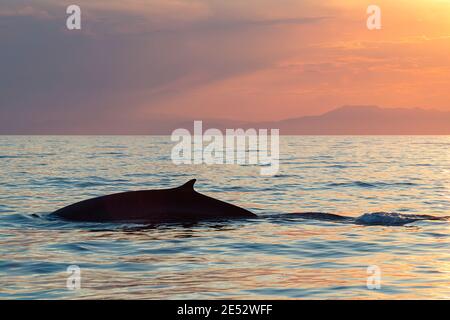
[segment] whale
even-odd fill
[[[136,222],[159,223],[172,222],[195,221],[215,219],[253,218],[258,216],[243,208],[202,194],[194,190],[195,178],[180,186],[169,189],[164,189],[131,191],[107,195],[81,201],[55,211],[52,215],[69,221],[90,222]]]

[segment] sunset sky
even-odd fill
[[[450,0],[269,0],[69,0],[2,0],[0,6],[0,126],[3,132],[21,132],[33,127],[42,130],[72,128],[81,131],[94,127],[112,128],[132,126],[161,116],[187,118],[223,118],[241,120],[276,120],[307,115],[316,115],[343,105],[377,105],[385,107],[417,107],[450,111]],[[66,30],[66,7],[70,4],[80,5],[82,12],[82,30]],[[369,31],[366,27],[366,10],[369,4],[379,5],[382,11],[382,30]]]

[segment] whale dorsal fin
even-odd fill
[[[189,181],[182,185],[183,186],[177,187],[181,190],[188,191],[194,191],[194,185],[196,181],[196,179],[193,179]]]

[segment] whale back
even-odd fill
[[[256,215],[242,208],[202,194],[195,191],[194,186],[197,179],[193,179],[178,187],[170,189],[136,191],[132,191],[109,195],[99,197],[82,201],[58,210],[52,214],[68,220],[101,222],[106,221],[134,221],[163,222],[212,219],[217,218],[252,217]]]

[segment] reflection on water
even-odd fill
[[[211,166],[197,165],[177,167],[170,163],[171,144],[168,137],[0,137],[0,298],[315,298],[450,298],[450,223],[446,221],[419,221],[403,226],[368,226],[323,220],[286,218],[279,213],[307,211],[336,213],[356,217],[369,212],[390,211],[405,214],[424,214],[441,217],[450,215],[450,178],[449,137],[282,137],[280,173],[275,177],[260,177],[258,166]],[[48,213],[60,207],[86,198],[120,191],[177,186],[192,178],[198,178],[196,187],[200,192],[240,205],[262,216],[255,219],[152,226],[70,223],[48,218]],[[66,287],[68,265],[78,265],[81,269],[81,291],[69,291]],[[367,290],[367,269],[372,264],[382,268],[381,290]]]

